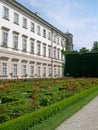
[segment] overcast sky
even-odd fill
[[[37,12],[39,13],[41,18],[42,18],[57,28],[64,32],[64,33],[68,31],[73,34],[73,38],[74,50],[78,50],[83,47],[90,49],[92,48],[94,41],[98,41],[98,0],[16,0],[34,13]]]

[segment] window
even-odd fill
[[[23,18],[23,28],[26,28],[27,30],[27,19],[25,18]]]
[[[46,31],[47,30],[43,29],[43,37],[46,38]]]
[[[64,41],[62,37],[61,42],[61,46],[64,46]]]
[[[60,58],[60,51],[58,50],[57,54],[58,52],[58,61]]]
[[[54,68],[54,77],[56,77],[56,68]]]
[[[49,75],[50,77],[52,73],[51,72],[51,67],[49,67]]]
[[[56,36],[54,34],[53,38],[53,42],[56,43]]]
[[[13,47],[14,49],[18,49],[18,36],[19,35],[15,34],[13,36]]]
[[[40,26],[37,26],[37,34],[40,35],[41,35],[41,30]]]
[[[31,31],[34,32],[35,31],[35,27],[33,22],[31,22]]]
[[[27,51],[27,39],[23,37],[23,51]]]
[[[56,50],[54,48],[54,58],[56,58]]]
[[[34,54],[34,40],[31,40],[30,44],[31,42],[31,53]]]
[[[15,24],[19,24],[19,14],[15,13],[14,14],[14,22]]]
[[[8,46],[8,31],[3,30],[2,33],[2,45],[6,47]]]
[[[48,40],[51,40],[51,34],[52,33],[48,32]]]
[[[31,76],[34,76],[34,66],[31,66]]]
[[[7,63],[2,63],[2,76],[7,76]]]
[[[57,43],[59,46],[59,36],[57,39]]]
[[[13,64],[13,76],[17,76],[17,64]]]
[[[46,56],[46,45],[44,45],[43,48],[43,56]]]
[[[37,76],[40,76],[40,67],[38,65],[37,70]]]
[[[22,68],[22,76],[26,76],[26,65],[23,65]]]
[[[46,75],[46,67],[43,67],[43,77],[47,76]]]
[[[39,42],[37,44],[37,54],[40,55],[41,53],[41,46]]]
[[[51,56],[51,47],[48,47],[48,55],[50,59]]]
[[[64,56],[65,55],[61,54],[61,60],[64,60]]]
[[[3,18],[9,20],[9,9],[6,7],[4,7],[3,10]]]
[[[58,67],[58,77],[60,77],[60,67]]]

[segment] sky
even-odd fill
[[[74,50],[78,50],[82,48],[82,47],[86,47],[87,49],[91,50],[93,45],[94,41],[98,41],[98,0],[15,0],[18,2],[33,12],[33,13],[38,12],[40,15],[40,17],[48,22],[63,32],[66,33],[67,31],[73,35],[73,40]]]

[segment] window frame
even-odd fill
[[[23,17],[23,28],[27,29],[27,18]]]
[[[14,23],[18,25],[19,25],[19,14],[15,12],[14,13]]]
[[[3,18],[7,20],[9,20],[9,8],[8,8],[4,6],[3,7]]]

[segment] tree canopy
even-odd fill
[[[98,41],[95,41],[91,50],[91,52],[98,52]]]

